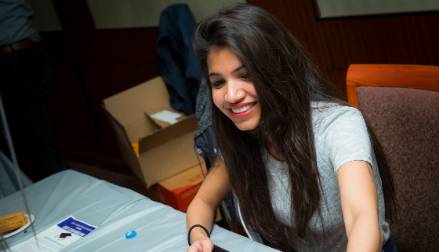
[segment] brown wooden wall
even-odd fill
[[[296,37],[303,43],[323,72],[339,87],[344,90],[345,76],[348,65],[354,63],[387,63],[439,65],[439,33],[437,32],[439,23],[439,12],[424,13],[354,17],[326,19],[319,19],[315,1],[309,0],[248,0],[248,2],[262,7],[277,16]]]
[[[101,100],[105,98],[157,75],[155,46],[158,35],[158,28],[96,30],[85,0],[74,1],[53,1],[63,28],[62,32],[43,33],[43,39],[53,65],[54,79],[51,102],[51,112],[54,130],[58,145],[68,158],[103,164],[110,169],[129,172],[122,162],[111,130],[101,109]],[[439,13],[424,13],[329,19],[318,19],[313,0],[250,0],[249,2],[265,8],[279,18],[305,46],[322,70],[340,89],[344,90],[344,76],[348,65],[352,63],[390,63],[439,65],[439,35],[437,31],[439,23]]]

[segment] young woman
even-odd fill
[[[194,39],[195,47],[211,87],[214,128],[220,150],[220,155],[188,209],[187,214],[190,247],[187,251],[211,251],[213,246],[209,236],[216,207],[230,190],[235,197],[239,215],[248,235],[252,238],[284,251],[381,251],[384,244],[389,245],[390,229],[385,217],[383,186],[389,177],[381,176],[367,127],[359,111],[332,97],[324,87],[326,83],[307,57],[299,43],[278,20],[264,10],[250,5],[240,4],[228,8],[202,22],[198,27]]]

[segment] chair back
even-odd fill
[[[391,236],[400,251],[439,251],[439,105],[439,67],[435,66],[403,65],[361,64],[350,65],[347,74],[347,91],[349,103],[360,110],[382,149],[384,155],[394,180],[397,218],[391,226]]]

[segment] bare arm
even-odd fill
[[[382,247],[382,236],[380,231],[377,192],[371,166],[366,161],[352,161],[343,165],[337,172],[337,176],[340,192],[341,203],[343,215],[348,241],[347,251],[380,251]]]
[[[219,204],[224,197],[230,190],[229,177],[222,160],[218,159],[202,184],[198,192],[188,207],[186,218],[188,228],[196,224],[200,224],[211,231],[215,212]],[[188,251],[211,251],[212,248],[205,248],[209,246],[212,246],[210,241],[206,242],[208,239],[207,235],[203,229],[199,228],[194,228],[191,232],[191,236],[190,238],[193,245],[189,249]]]

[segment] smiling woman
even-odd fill
[[[293,35],[272,15],[260,8],[245,4],[238,4],[225,9],[200,23],[194,36],[194,44],[205,75],[210,82],[213,105],[213,124],[217,142],[221,153],[187,211],[187,222],[189,233],[189,251],[211,251],[213,244],[209,238],[214,212],[219,203],[227,192],[233,192],[243,225],[250,238],[284,251],[378,251],[390,243],[390,229],[385,214],[384,192],[390,200],[392,196],[390,177],[380,177],[381,172],[386,168],[375,155],[373,144],[369,137],[368,129],[360,112],[330,94],[328,86]],[[387,207],[391,208],[389,200]]]

